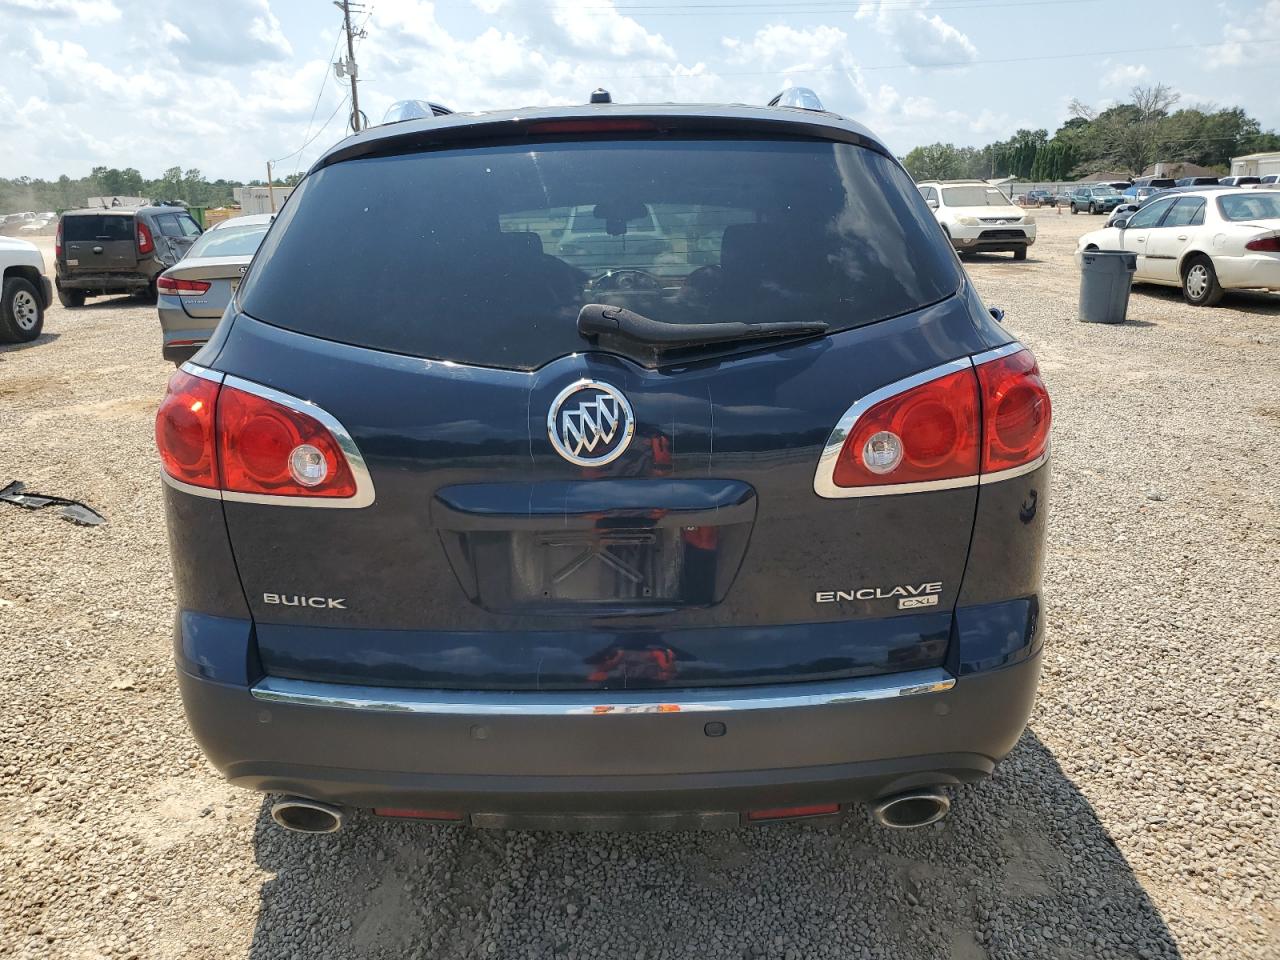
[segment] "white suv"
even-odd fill
[[[958,253],[1012,251],[1015,260],[1026,260],[1028,247],[1036,241],[1036,218],[1018,207],[996,186],[982,180],[922,181],[917,186]]]
[[[41,334],[45,310],[52,300],[52,289],[44,268],[43,257],[35,245],[20,239],[0,236],[0,343],[33,341]]]

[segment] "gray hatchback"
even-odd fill
[[[179,261],[202,231],[195,219],[181,206],[148,206],[137,208],[92,208],[64,212],[58,222],[55,244],[55,284],[59,300],[64,307],[82,307],[87,297],[117,294],[133,294],[154,298],[156,293],[155,279],[163,270]]]
[[[238,217],[214,225],[191,246],[185,258],[165,271],[157,280],[158,309],[163,339],[163,357],[179,364],[191,357],[208,339],[235,292],[275,215],[265,214]]]

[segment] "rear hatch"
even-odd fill
[[[104,210],[102,214],[65,214],[61,223],[64,264],[71,272],[102,273],[136,272],[138,259],[134,214]]]
[[[984,349],[954,257],[910,180],[893,160],[864,146],[811,139],[684,139],[642,136],[502,143],[343,160],[310,174],[279,217],[241,290],[235,324],[213,363],[218,369],[324,409],[348,431],[368,470],[374,501],[361,509],[302,508],[243,498],[224,505],[237,566],[254,614],[262,666],[273,675],[372,684],[517,690],[744,684],[868,675],[942,664],[973,525],[977,487],[832,500],[814,491],[819,455],[849,405],[888,383]],[[824,322],[827,332],[671,347],[579,335],[576,319],[587,303],[620,306],[666,324]],[[663,236],[648,263],[602,266],[598,260],[633,221]],[[604,225],[606,242],[574,252],[561,243],[575,213],[586,208]]]

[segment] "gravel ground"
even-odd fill
[[[1049,636],[1042,692],[1028,733],[991,781],[959,791],[951,818],[934,828],[899,835],[878,830],[861,810],[836,823],[690,835],[585,835],[474,832],[359,819],[339,836],[319,838],[284,834],[271,825],[261,797],[224,786],[188,737],[171,671],[169,628],[172,600],[150,419],[169,370],[160,359],[154,309],[120,297],[68,312],[54,305],[39,343],[0,350],[0,484],[19,477],[33,489],[86,499],[108,515],[108,525],[90,529],[0,503],[0,957],[38,958],[604,957],[951,958],[1277,958],[1280,954],[1277,708],[1280,530],[1280,298],[1236,297],[1214,311],[1187,308],[1174,290],[1139,288],[1126,326],[1097,328],[1074,322],[1077,276],[1069,257],[1075,236],[1101,221],[1047,214],[1030,262],[978,256],[968,266],[987,302],[1007,309],[1009,327],[1036,350],[1055,397],[1055,476],[1047,582]]]

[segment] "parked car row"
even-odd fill
[[[1227,290],[1280,291],[1280,191],[1242,190],[1217,186],[1174,188],[1145,204],[1130,215],[1113,219],[1110,225],[1079,238],[1076,257],[1091,250],[1125,250],[1137,254],[1136,281],[1181,287],[1185,301],[1196,306],[1214,306]]]

